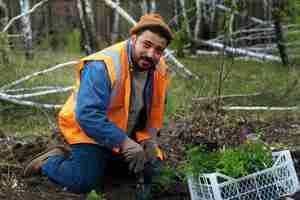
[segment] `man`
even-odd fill
[[[59,114],[59,125],[64,138],[70,145],[71,150],[58,146],[49,150],[32,160],[24,169],[24,177],[41,172],[54,182],[75,193],[86,193],[97,187],[102,183],[106,164],[108,160],[120,156],[128,163],[130,171],[136,174],[142,174],[148,193],[152,181],[152,177],[157,171],[164,157],[156,141],[157,133],[162,126],[166,91],[168,79],[167,68],[162,58],[163,52],[173,38],[172,32],[159,14],[149,14],[141,17],[140,21],[130,30],[131,36],[129,40],[119,43],[87,57],[81,59],[77,72],[75,91],[69,98]]]

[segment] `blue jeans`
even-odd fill
[[[66,188],[69,191],[76,193],[87,193],[94,189],[99,188],[103,185],[105,170],[108,162],[114,163],[115,162],[117,163],[121,161],[124,163],[118,156],[112,154],[110,150],[103,148],[93,144],[76,144],[71,146],[71,152],[69,158],[65,158],[62,156],[55,156],[49,157],[48,161],[42,166],[42,171],[50,180],[59,185]],[[146,164],[144,172],[144,181],[146,185],[151,185],[152,180],[152,176],[158,175],[161,167],[161,161],[157,162]],[[127,171],[128,167],[127,163],[122,165],[117,164],[116,170],[121,167],[121,171],[125,170]]]

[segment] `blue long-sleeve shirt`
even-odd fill
[[[107,111],[110,101],[111,85],[111,81],[108,75],[106,67],[104,62],[98,61],[92,61],[86,64],[81,75],[80,87],[78,92],[76,108],[75,107],[76,118],[80,126],[88,136],[95,140],[98,143],[107,147],[111,149],[115,147],[119,147],[122,142],[128,137],[124,132],[108,119],[107,115]]]

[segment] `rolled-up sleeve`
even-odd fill
[[[123,141],[128,137],[124,132],[108,119],[106,114],[110,101],[111,85],[111,81],[108,75],[106,67],[104,63],[100,61],[93,61],[88,63],[87,63],[82,72],[80,86],[78,94],[76,107],[75,110],[76,114],[76,118],[80,126],[87,135],[92,138],[98,143],[107,147],[111,149],[114,148],[118,148]]]

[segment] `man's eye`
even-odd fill
[[[146,48],[150,48],[152,46],[150,44],[144,43],[144,47]]]

